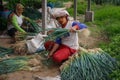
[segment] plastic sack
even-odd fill
[[[34,37],[33,39],[29,40],[26,42],[28,49],[28,53],[34,53],[39,49],[40,50],[44,49],[44,40],[43,35],[39,33],[39,34]]]

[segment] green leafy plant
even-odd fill
[[[120,5],[120,0],[91,0],[94,2],[99,5],[105,4],[109,4]]]
[[[7,19],[6,19],[2,17],[0,17],[0,22],[1,20],[0,27],[0,31],[2,31],[6,29],[7,27]]]
[[[119,52],[120,48],[119,46],[120,44],[119,40],[120,42],[120,34],[119,34],[115,36],[111,38],[111,39],[110,43],[106,45],[106,44],[101,45],[101,48],[102,46],[104,50],[110,53],[110,55],[114,57],[115,58],[116,58],[118,65],[119,68],[113,72],[110,76],[113,80],[119,80],[120,78],[120,50]]]
[[[35,7],[35,3],[37,6],[37,4],[41,4],[41,0],[4,0],[8,2],[7,7],[9,8],[7,9],[14,10],[15,9],[15,5],[18,3],[20,3],[24,5],[26,7]]]
[[[6,55],[13,54],[13,49],[9,48],[1,47],[0,45],[0,56],[1,58],[5,56]]]
[[[53,31],[47,35],[49,36],[45,38],[46,41],[49,40],[55,41],[57,38],[61,38],[64,37],[69,36],[69,32],[70,30],[69,29],[59,28],[52,28],[51,30]]]
[[[0,63],[0,75],[3,74],[14,72],[20,70],[24,70],[28,68],[28,64],[27,60],[28,62],[28,57],[14,57],[16,58],[12,58],[1,60]]]
[[[96,51],[98,52],[79,52],[75,54],[75,55],[70,58],[69,59],[69,60],[64,63],[61,71],[61,79],[64,80],[110,80],[109,75],[113,70],[117,68],[116,62],[115,61],[110,55],[105,52],[101,50]]]

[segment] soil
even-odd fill
[[[39,62],[40,62],[40,66],[42,66],[38,69],[40,70],[26,71],[17,71],[12,73],[8,73],[3,75],[0,75],[0,80],[35,80],[35,77],[38,76],[45,77],[49,76],[50,77],[54,77],[58,75],[59,75],[59,65],[53,64],[55,65],[44,66],[46,65],[41,64],[40,60]],[[13,44],[10,43],[11,39],[1,39],[0,37],[0,46],[8,48]],[[37,59],[39,58],[35,55],[34,55],[37,60],[39,60],[42,58],[40,56],[39,59]],[[31,62],[33,64],[35,64],[35,60],[33,63]],[[13,54],[12,56],[9,57],[13,57]],[[14,55],[14,57],[17,56],[15,55]]]
[[[50,77],[54,77],[58,75],[59,75],[59,67],[61,66],[57,65],[53,65],[49,67],[45,66],[42,65],[42,68],[40,70],[34,71],[19,71],[11,73],[5,74],[0,76],[0,80],[35,80],[35,76],[48,77],[49,76]],[[100,42],[100,38],[96,38],[91,35],[89,37],[85,38],[81,38],[79,39],[80,45],[81,46],[89,48],[93,48],[97,47],[99,42]],[[12,39],[0,39],[0,46],[6,47],[10,47],[11,46],[10,41]]]

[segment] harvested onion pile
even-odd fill
[[[117,68],[117,64],[115,60],[116,59],[114,59],[108,54],[102,50],[98,49],[98,50],[93,51],[95,50],[84,51],[76,53],[76,54],[69,58],[69,60],[64,63],[61,67],[61,80],[110,80],[109,78],[109,74],[114,70]]]

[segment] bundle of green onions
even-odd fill
[[[38,54],[44,58],[42,61],[43,64],[47,66],[49,66],[55,63],[53,61],[50,57],[50,59],[47,59],[47,57],[49,53],[49,51],[45,50],[43,51],[42,51],[39,53]]]
[[[25,56],[21,57],[18,57],[5,59],[0,61],[0,75],[3,74],[4,74],[17,71],[20,70],[24,70],[28,69],[28,65],[27,67],[28,63],[27,60],[28,62],[28,57],[23,57]]]
[[[13,53],[13,49],[2,47],[0,45],[0,56],[1,58],[5,56],[5,55],[12,54]]]
[[[47,35],[49,36],[45,38],[46,42],[48,40],[53,40],[53,41],[57,39],[57,38],[61,38],[64,37],[69,36],[69,32],[70,30],[69,29],[59,28],[52,28],[51,30],[53,31]]]
[[[25,33],[17,32],[15,36],[16,41],[20,41],[24,40],[27,36],[27,33]]]
[[[115,60],[116,59],[113,59],[110,55],[105,52],[101,50],[100,50],[96,52],[79,52],[77,53],[73,56],[61,66],[61,80],[110,80],[109,78],[109,74],[113,72],[112,71],[116,69],[117,68],[117,64]]]
[[[35,21],[31,20],[26,24],[30,24],[26,26],[30,27],[27,29],[31,29],[31,31],[26,33],[22,33],[20,32],[16,33],[16,37],[15,35],[17,41],[25,40],[27,36],[34,36],[38,34],[38,33],[44,31],[42,29]]]
[[[19,32],[15,35],[16,41],[21,41],[26,39],[28,35],[29,36],[35,36],[39,33],[30,33],[32,32],[25,33],[21,33]]]
[[[33,29],[33,33],[38,33],[42,31],[43,31],[41,27],[41,26],[38,25],[35,21],[31,20],[28,22],[30,23],[29,26]]]

